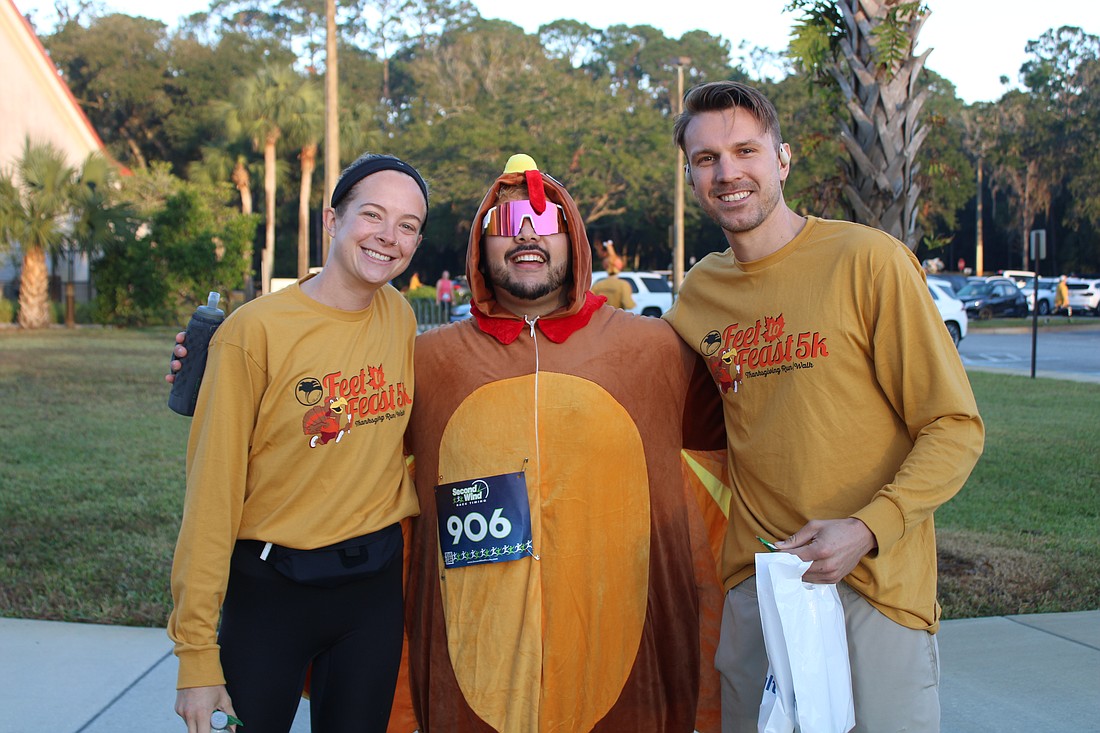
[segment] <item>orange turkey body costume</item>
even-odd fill
[[[407,435],[421,511],[411,530],[406,611],[413,704],[422,732],[500,731],[506,733],[602,731],[718,731],[718,677],[712,666],[723,602],[713,554],[725,525],[717,490],[687,469],[680,448],[724,449],[719,405],[706,369],[665,322],[613,309],[590,292],[591,250],[577,206],[560,183],[538,172],[548,200],[563,206],[570,236],[572,278],[566,282],[569,305],[531,323],[499,306],[481,269],[481,222],[501,186],[530,181],[522,171],[502,174],[487,193],[473,222],[466,269],[474,300],[474,318],[422,334],[415,348],[416,401]],[[440,552],[435,485],[525,470],[535,557],[445,570]]]

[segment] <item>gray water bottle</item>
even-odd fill
[[[238,725],[238,729],[244,727],[242,722],[238,719],[220,710],[215,710],[212,714],[210,720],[211,733],[229,733],[229,724]]]
[[[211,291],[206,305],[198,307],[188,323],[184,345],[187,349],[187,356],[181,360],[181,369],[176,373],[168,401],[168,406],[174,411],[182,415],[190,416],[194,414],[197,399],[206,366],[209,345],[214,333],[225,318],[225,313],[217,307],[220,299],[219,293]]]

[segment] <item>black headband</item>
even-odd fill
[[[403,161],[395,157],[386,155],[366,157],[355,163],[343,172],[335,187],[331,197],[331,207],[336,208],[341,201],[358,182],[370,175],[385,170],[394,170],[404,173],[412,178],[418,185],[424,197],[427,206],[428,200],[428,186],[417,170]]]

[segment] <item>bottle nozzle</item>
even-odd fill
[[[213,309],[216,309],[220,300],[220,294],[215,291],[211,291],[208,296],[208,301],[207,306]]]
[[[245,727],[241,720],[220,710],[215,710],[212,714],[210,720],[211,729],[214,731],[222,731],[227,730],[229,725],[235,725],[241,728]]]

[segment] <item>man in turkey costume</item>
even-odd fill
[[[421,511],[411,530],[406,612],[413,705],[422,733],[574,731],[716,731],[719,725],[718,679],[713,664],[722,600],[714,561],[723,526],[723,453],[702,451],[724,447],[719,407],[706,369],[665,322],[614,309],[590,291],[591,249],[578,208],[561,183],[539,171],[531,157],[517,154],[487,192],[473,220],[466,263],[474,318],[419,335],[415,351],[416,399],[407,436]]]

